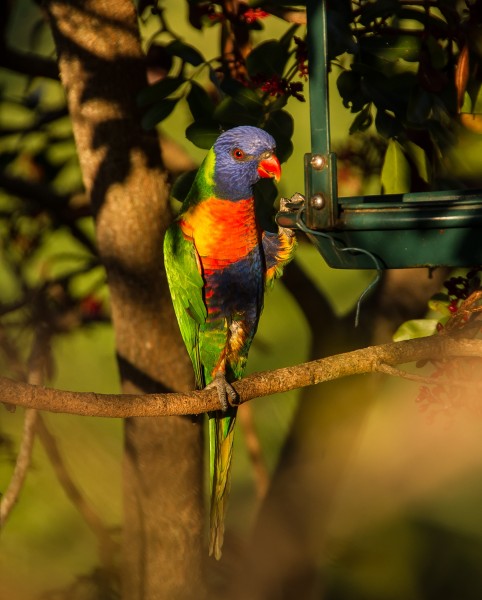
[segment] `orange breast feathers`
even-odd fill
[[[256,224],[253,198],[245,199],[234,202],[213,198],[209,198],[192,207],[181,216],[180,226],[185,236],[192,239],[205,269],[218,269],[233,263],[247,256],[259,241],[259,234]]]

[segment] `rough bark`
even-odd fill
[[[457,336],[439,335],[363,348],[288,367],[252,374],[232,384],[238,395],[237,402],[240,405],[253,399],[301,388],[307,388],[322,383],[332,382],[350,376],[380,373],[405,378],[427,385],[441,382],[395,368],[396,365],[421,361],[457,358],[482,358],[482,340]],[[47,388],[0,377],[0,398],[3,403],[46,411],[89,416],[118,418],[186,415],[198,414],[221,409],[216,388],[206,388],[200,391],[169,393],[135,394],[98,394],[94,392],[76,392]],[[449,380],[451,384],[470,388],[477,387],[472,380],[460,381]]]
[[[191,386],[191,370],[177,330],[162,266],[162,237],[169,221],[167,176],[162,164],[157,135],[142,131],[135,99],[140,89],[147,84],[134,5],[130,0],[79,0],[68,2],[46,0],[45,5],[49,15],[57,47],[60,75],[66,93],[85,186],[93,207],[99,253],[107,272],[123,392],[134,393],[187,389]],[[188,418],[174,417],[169,419],[128,419],[125,430],[124,494],[125,515],[123,553],[123,597],[130,600],[161,598],[179,599],[192,597],[192,589],[199,590],[201,580],[202,538],[202,427]]]

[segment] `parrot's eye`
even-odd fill
[[[243,160],[245,157],[245,153],[239,148],[235,148],[232,153],[232,156],[237,160]]]

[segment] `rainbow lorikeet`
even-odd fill
[[[245,368],[249,349],[257,328],[262,308],[265,287],[282,274],[283,268],[292,258],[296,242],[292,231],[281,228],[275,233],[260,230],[256,221],[253,187],[259,179],[270,177],[278,181],[282,170],[275,154],[275,141],[266,131],[250,126],[240,126],[222,133],[211,148],[199,169],[177,219],[167,231],[164,244],[165,265],[174,307],[182,336],[194,368],[197,390],[211,384],[217,388],[222,409],[209,415],[211,496],[210,520],[211,524],[209,552],[220,559],[224,532],[224,518],[228,496],[236,409],[227,399],[235,400],[237,394],[229,383],[241,377]]]

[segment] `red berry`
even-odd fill
[[[458,310],[457,300],[454,300],[449,304],[448,309],[451,313],[456,313]]]

